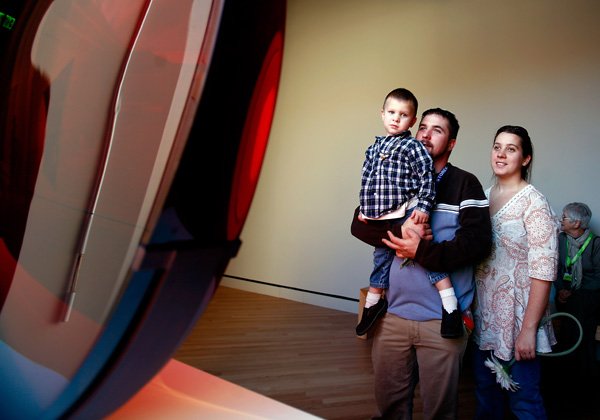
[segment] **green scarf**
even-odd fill
[[[572,290],[578,289],[581,285],[582,279],[582,261],[581,254],[578,258],[576,256],[578,252],[585,242],[590,234],[590,229],[586,229],[584,233],[580,236],[578,238],[574,238],[567,234],[566,233],[568,255],[573,262],[570,271],[572,276],[571,287]]]

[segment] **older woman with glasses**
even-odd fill
[[[574,384],[581,384],[582,388],[588,388],[585,380],[598,376],[598,364],[596,358],[596,344],[595,337],[597,325],[600,318],[600,243],[597,236],[590,230],[589,225],[592,213],[588,206],[583,203],[574,202],[566,205],[563,210],[561,221],[561,232],[559,236],[559,269],[557,279],[555,283],[557,309],[571,314],[576,317],[582,326],[583,332],[582,341],[578,349],[563,364],[566,368],[577,380]],[[577,340],[578,330],[566,322],[560,330],[559,343],[563,346],[568,347]]]

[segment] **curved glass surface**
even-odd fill
[[[211,47],[205,38],[214,9],[212,1],[188,0],[51,0],[28,1],[0,1],[0,389],[2,418],[40,418],[73,384],[73,380],[102,333],[129,282],[139,254],[139,242],[147,239],[165,193],[161,193],[172,175],[172,167],[183,147],[177,143],[184,112],[203,84],[202,53]]]

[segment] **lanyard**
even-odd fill
[[[572,266],[581,256],[584,251],[592,239],[593,235],[591,232],[590,233],[585,241],[571,261],[571,259],[569,253],[569,243],[567,240],[567,248],[566,267],[568,268]]]
[[[436,184],[440,182],[440,181],[444,175],[448,168],[447,164],[438,174],[436,180]]]

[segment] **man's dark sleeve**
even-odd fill
[[[436,243],[431,241],[421,240],[414,259],[425,268],[431,271],[451,272],[468,265],[475,265],[489,255],[491,248],[492,235],[489,211],[489,206],[483,205],[487,200],[480,183],[474,175],[468,174],[463,178],[462,185],[458,186],[454,185],[450,188],[458,187],[460,192],[459,227],[453,239]]]

